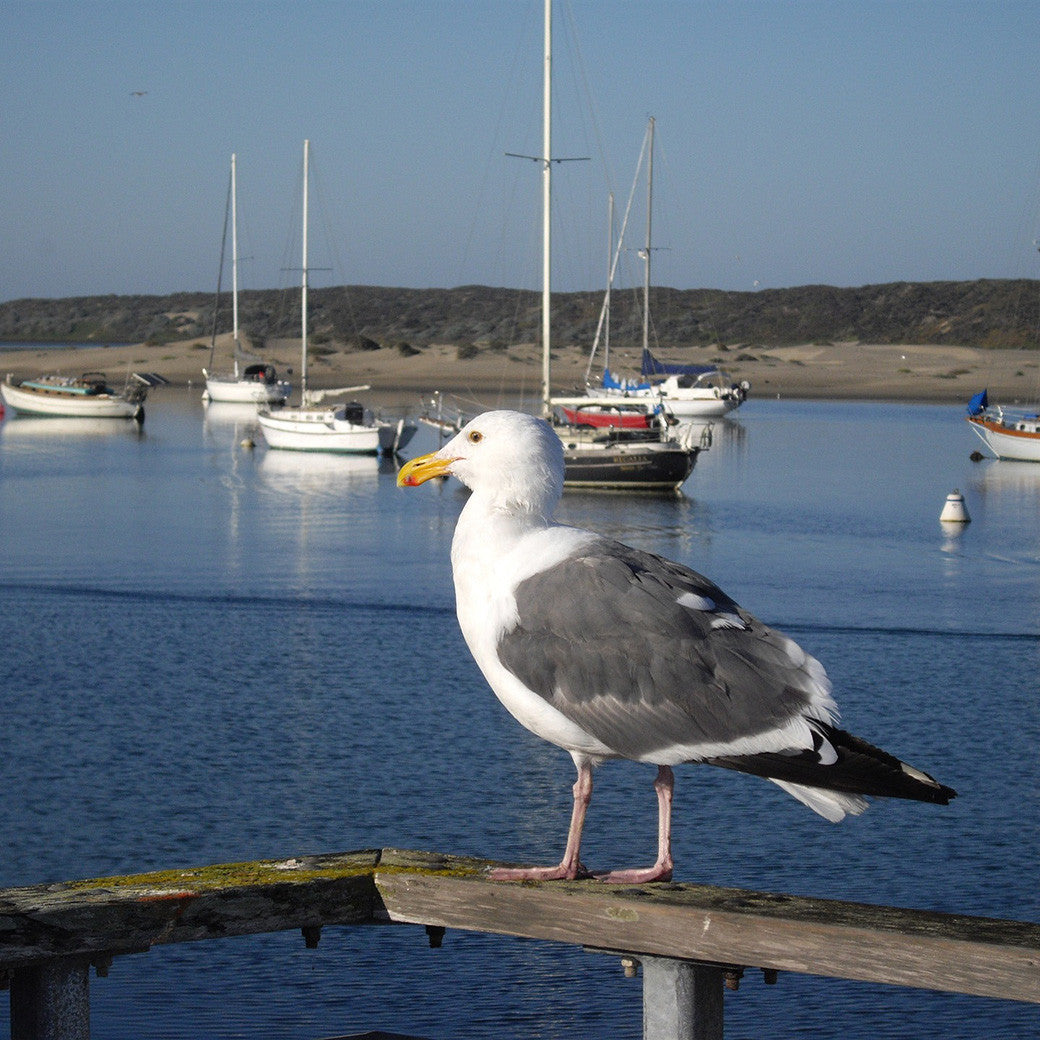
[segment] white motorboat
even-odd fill
[[[144,421],[144,404],[149,388],[166,381],[153,374],[130,373],[123,390],[112,388],[103,372],[88,372],[76,377],[49,375],[15,381],[10,374],[0,386],[0,394],[5,405],[22,414],[44,416],[82,417]]]

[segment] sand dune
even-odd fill
[[[967,347],[924,345],[864,345],[859,343],[768,348],[693,349],[676,359],[700,363],[716,360],[735,379],[748,379],[752,385],[752,396],[964,402],[976,391],[988,386],[992,398],[1007,402],[1035,400],[1040,386],[1040,351],[981,350]],[[468,395],[477,401],[503,394],[537,395],[542,373],[537,349],[530,345],[500,351],[484,351],[474,358],[459,360],[455,346],[433,345],[408,358],[393,348],[351,353],[335,352],[309,358],[309,384],[314,388],[367,384],[377,391],[443,392]],[[0,373],[23,377],[49,372],[76,374],[90,370],[103,370],[115,383],[126,370],[153,370],[179,386],[201,386],[209,352],[194,341],[153,346],[109,347],[66,349],[54,347],[0,353]],[[582,384],[588,359],[583,352],[564,347],[553,355],[553,389],[564,391]],[[266,355],[296,382],[299,366],[298,342],[282,341]],[[625,355],[613,357],[611,366],[622,370],[635,359]]]

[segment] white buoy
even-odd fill
[[[970,523],[970,517],[966,509],[963,495],[956,490],[948,495],[939,519],[944,523]]]

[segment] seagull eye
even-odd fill
[[[483,434],[480,432],[475,430],[468,433],[468,439],[470,442],[475,444],[480,442],[483,438]]]

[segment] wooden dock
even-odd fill
[[[615,954],[643,971],[645,1040],[719,1040],[723,1036],[722,989],[746,968],[802,973],[1040,1003],[1040,924],[843,902],[679,883],[616,887],[593,881],[504,883],[487,880],[488,861],[385,849],[213,866],[0,890],[0,986],[10,987],[12,1040],[85,1040],[89,1035],[89,969],[105,975],[112,958],[164,944],[296,929],[314,946],[323,927],[402,922],[426,926],[434,943],[448,928],[568,943]]]

